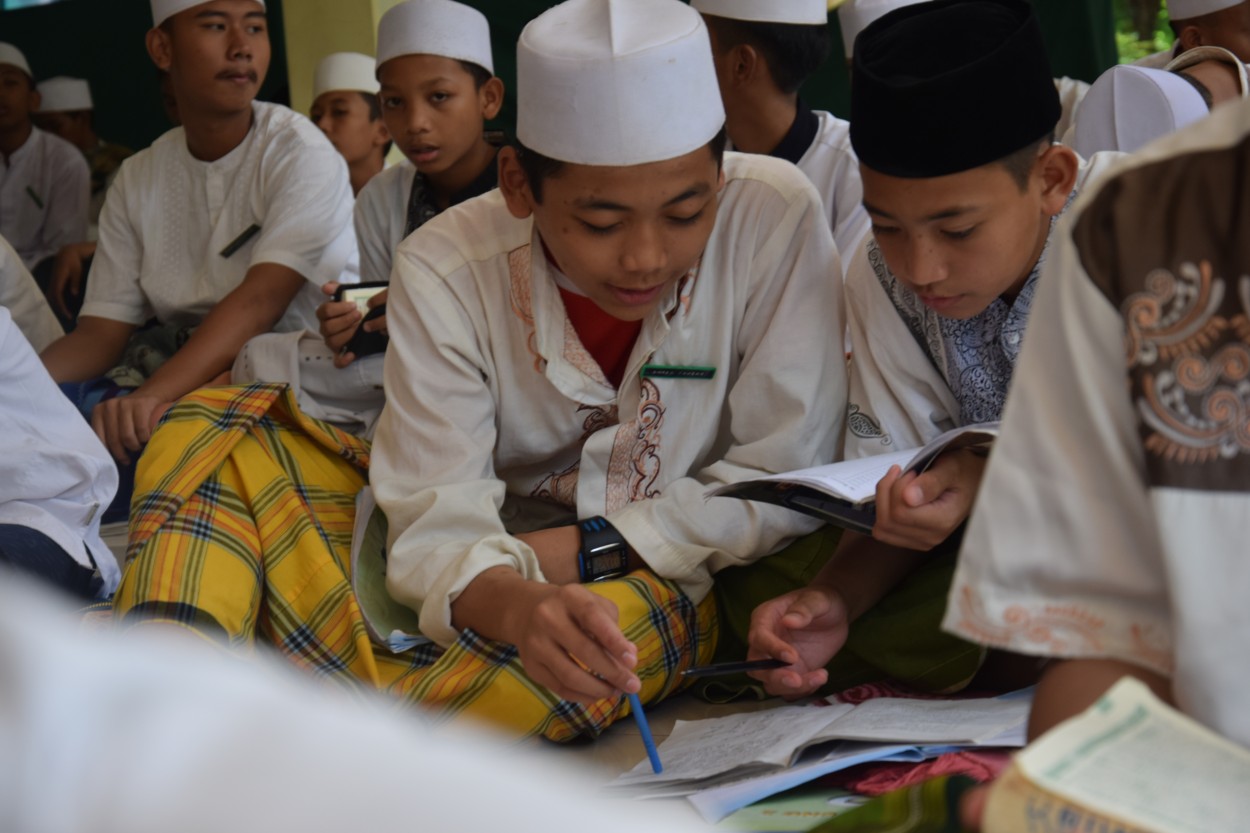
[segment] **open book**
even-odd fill
[[[775,504],[814,516],[833,524],[868,534],[875,523],[876,485],[896,464],[906,471],[923,472],[944,452],[965,448],[988,449],[998,434],[999,423],[993,422],[959,427],[943,433],[920,449],[911,449],[808,468],[722,486],[708,492],[708,497],[721,496]]]
[[[1055,727],[1020,753],[990,791],[982,828],[988,833],[1010,833],[1021,830],[1122,831],[1126,833],[1232,833],[1246,830],[1250,819],[1250,751],[1229,741],[1157,700],[1141,682],[1124,678],[1087,711]]]
[[[646,760],[613,782],[613,786],[628,786],[646,794],[682,795],[727,782],[775,773],[830,755],[860,755],[868,744],[890,746],[889,753],[908,746],[1022,746],[1030,701],[1026,698],[949,700],[878,698],[854,706],[846,704],[787,706],[691,722],[678,722],[670,736],[658,748],[665,770],[655,775]]]

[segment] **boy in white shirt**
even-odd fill
[[[118,487],[118,475],[105,449],[54,383],[6,308],[0,307],[0,390],[5,391],[0,404],[0,516],[0,563],[14,566],[85,600],[109,595],[116,586],[121,573],[115,557],[99,536],[100,519]]]
[[[452,0],[409,0],[390,9],[379,21],[377,71],[384,122],[407,160],[382,172],[359,196],[353,217],[361,256],[361,279],[366,282],[389,282],[394,254],[401,241],[441,211],[494,189],[498,183],[495,147],[484,138],[484,121],[496,117],[505,97],[502,81],[494,76],[489,24],[482,12]],[[341,368],[357,357],[345,348],[360,326],[369,333],[386,333],[385,310],[361,325],[363,316],[354,304],[330,302],[318,309],[322,334]],[[386,303],[386,290],[369,299],[371,311]],[[330,295],[337,287],[329,286],[324,289]]]
[[[405,608],[427,642],[397,656],[369,641],[360,607],[384,595],[382,586],[354,586],[341,546],[355,519],[334,490],[362,481],[360,441],[314,432],[335,453],[313,455],[298,435],[272,428],[287,406],[263,405],[272,422],[253,421],[237,451],[211,462],[213,476],[190,497],[171,472],[152,493],[152,511],[116,605],[127,621],[173,622],[244,646],[263,635],[294,661],[345,685],[371,685],[444,714],[494,721],[516,734],[540,733],[558,740],[597,732],[626,713],[626,690],[654,702],[681,687],[680,669],[710,657],[715,644],[716,606],[709,592],[715,570],[756,561],[816,525],[786,510],[704,499],[710,486],[833,458],[846,395],[837,253],[815,189],[793,166],[766,157],[723,153],[723,120],[706,30],[698,13],[676,0],[571,0],[532,21],[519,41],[520,145],[500,151],[502,190],[445,210],[401,245],[396,261],[384,411],[368,476],[390,527],[384,589]],[[215,418],[180,407],[162,427],[171,459]],[[293,527],[296,491],[326,508]],[[239,536],[219,537],[214,528],[241,530],[260,543],[242,560]],[[258,409],[256,390],[231,413]],[[371,546],[359,550],[360,563],[378,559]],[[182,561],[187,545],[205,556]],[[274,485],[288,476],[289,499]]]
[[[86,240],[90,191],[90,176],[87,164],[81,153],[71,144],[34,126],[31,115],[38,110],[40,100],[29,64],[21,51],[11,44],[0,42],[0,232],[18,252],[26,266],[32,271],[66,245]]]
[[[77,329],[44,351],[41,357],[59,383],[92,380],[116,365],[138,327],[154,317],[186,342],[130,394],[103,401],[92,410],[92,424],[115,458],[125,463],[146,444],[159,409],[225,372],[247,339],[270,330],[314,329],[319,285],[339,277],[355,255],[350,188],[342,160],[312,123],[283,107],[254,101],[271,57],[263,5],[259,0],[152,0],[154,27],[147,35],[148,51],[159,68],[169,71],[184,123],[126,162],[111,190],[101,218],[99,247]]]
[[[319,62],[314,75],[314,98],[309,117],[327,137],[347,162],[353,194],[358,195],[363,187],[384,168],[386,155],[391,146],[389,133],[381,117],[381,107],[377,97],[379,85],[374,75],[375,59],[359,53],[341,52],[328,55]]]
[[[4,238],[0,236],[0,306],[9,310],[15,323],[32,347],[38,351],[64,335],[64,331],[43,294],[15,251]]]
[[[826,112],[814,112],[801,103],[798,88],[826,62],[830,51],[825,0],[775,0],[766,4],[736,0],[694,0],[692,6],[702,13],[708,26],[727,119],[728,136],[735,150],[768,154],[796,164],[819,191],[844,265],[868,232],[869,218],[862,205],[862,191],[857,158],[850,144],[849,123]]]

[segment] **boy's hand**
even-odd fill
[[[637,659],[637,648],[619,629],[617,608],[613,603],[577,584],[556,586],[527,581],[525,590],[513,597],[507,617],[512,621],[513,643],[517,646],[522,664],[530,677],[563,699],[586,704],[617,696],[618,692],[637,693],[642,684],[633,672]]]
[[[751,677],[760,680],[770,694],[796,699],[811,694],[827,681],[827,673],[824,667],[844,645],[849,631],[849,618],[847,606],[841,594],[828,586],[814,585],[775,598],[760,605],[753,611],[748,637],[748,659],[776,658],[789,663],[787,668],[749,673]]]
[[[85,259],[94,255],[96,243],[68,244],[60,249],[55,258],[48,288],[48,296],[57,309],[67,318],[71,315],[65,299],[69,296],[78,297],[82,289],[83,267]]]
[[[943,454],[925,473],[903,472],[895,465],[877,485],[877,518],[872,533],[874,538],[884,543],[913,550],[927,551],[939,545],[967,519],[975,500],[986,462],[986,457],[965,449]]]
[[[335,367],[344,368],[356,358],[353,353],[341,353],[342,348],[351,340],[363,317],[354,302],[329,300],[321,305],[316,312],[320,324],[319,329],[325,342],[335,355]],[[382,315],[368,322],[364,325],[367,332],[387,332],[386,316]],[[372,309],[386,302],[389,290],[383,289],[368,300],[368,308]],[[340,284],[336,282],[330,282],[322,286],[322,292],[332,299]]]
[[[97,405],[92,412],[92,428],[114,458],[125,465],[130,463],[130,452],[140,452],[149,440],[155,425],[170,403],[163,398],[146,395],[137,391],[136,393],[107,400]]]

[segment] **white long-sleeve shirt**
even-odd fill
[[[33,127],[30,138],[6,160],[0,157],[0,236],[5,237],[19,254],[29,270],[46,258],[55,255],[64,245],[86,241],[90,195],[90,172],[83,154],[72,143]]]
[[[64,331],[39,287],[15,251],[4,238],[0,235],[0,306],[9,310],[14,321],[36,352],[41,351],[52,342],[64,335]]]
[[[870,219],[862,204],[863,190],[858,161],[850,142],[849,123],[821,110],[815,114],[819,119],[819,128],[816,138],[796,164],[815,186],[820,194],[844,267],[869,233]]]
[[[714,570],[755,560],[814,527],[814,521],[783,509],[703,495],[712,486],[829,461],[835,457],[846,393],[839,261],[817,192],[793,166],[775,159],[730,153],[715,226],[695,275],[683,280],[644,322],[619,390],[610,385],[570,325],[532,221],[513,218],[497,191],[449,210],[410,236],[399,249],[387,310],[391,341],[385,368],[386,403],[375,440],[370,482],[390,524],[387,588],[397,600],[419,610],[422,633],[444,645],[455,640],[449,605],[478,574],[497,565],[511,567],[528,579],[543,580],[534,551],[509,533],[605,514],[655,573],[676,581],[697,601],[709,591]],[[645,365],[716,368],[714,379],[641,377]]]
[[[110,593],[117,585],[121,574],[115,558],[99,536],[100,519],[118,489],[118,472],[109,454],[91,428],[56,385],[6,309],[0,308],[0,427],[0,523],[23,525],[45,534],[84,567],[91,567],[93,559],[104,581],[103,592]]]

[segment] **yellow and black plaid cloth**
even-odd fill
[[[559,742],[596,734],[629,711],[623,697],[586,706],[562,701],[527,677],[512,646],[486,640],[468,630],[447,650],[429,644],[398,655],[371,644],[350,581],[350,552],[356,495],[367,479],[369,444],[301,413],[285,384],[258,385],[203,389],[181,400],[165,418],[140,461],[132,504],[128,564],[115,599],[115,612],[125,625],[176,624],[236,648],[250,649],[260,641],[329,682],[351,690],[382,690],[403,702],[422,706],[438,718],[486,721],[519,738],[539,734]],[[625,579],[590,587],[616,604],[624,634],[637,645],[643,702],[657,702],[681,687],[681,669],[710,660],[715,647],[716,608],[711,596],[697,607],[672,584],[642,570]]]

